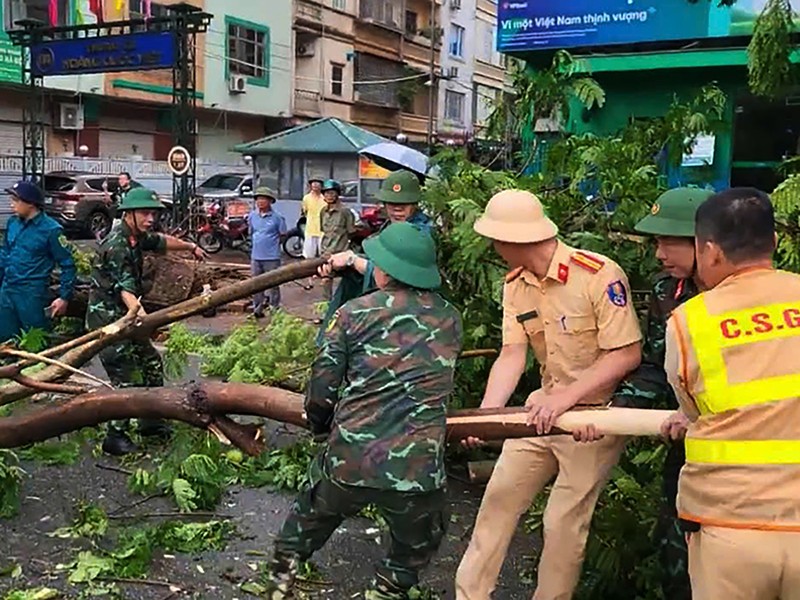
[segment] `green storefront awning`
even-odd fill
[[[234,146],[236,152],[255,156],[262,155],[323,154],[356,154],[365,147],[390,140],[371,132],[335,118],[324,118],[258,140]]]

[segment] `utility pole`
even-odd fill
[[[436,108],[436,83],[437,79],[435,71],[436,45],[438,34],[436,23],[436,0],[431,0],[430,13],[430,23],[431,43],[429,73],[429,105],[428,128],[427,134],[428,142],[428,155],[433,156],[434,115]]]

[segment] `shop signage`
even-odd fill
[[[191,156],[187,149],[181,146],[175,146],[169,151],[167,158],[167,163],[170,170],[175,176],[181,176],[187,173],[190,168]]]
[[[690,153],[684,156],[682,162],[682,167],[697,167],[713,165],[714,161],[716,139],[714,135],[699,135],[696,139]]]
[[[381,167],[367,157],[361,156],[359,159],[359,171],[361,179],[385,179],[389,176],[390,171]]]
[[[174,32],[141,32],[131,34],[64,40],[49,41],[33,46],[31,50],[31,64],[34,74],[38,76],[69,75],[126,71],[139,71],[172,68],[176,60],[176,38]]]
[[[6,82],[21,83],[22,79],[22,53],[20,48],[14,45],[8,37],[0,32],[0,81]]]
[[[733,7],[719,6],[716,0],[691,3],[687,0],[562,0],[555,2],[548,0],[500,0],[498,14],[498,50],[508,52],[550,49],[605,46],[623,44],[672,41],[751,35],[757,17],[768,0],[739,0]],[[800,0],[791,0],[796,8],[800,8]]]

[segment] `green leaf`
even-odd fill
[[[113,573],[115,567],[113,558],[97,556],[90,551],[84,551],[79,553],[77,561],[73,566],[70,574],[68,578],[69,582],[74,584],[79,583],[87,583],[93,581],[103,575],[107,575]]]
[[[184,479],[180,478],[177,478],[172,481],[172,492],[177,505],[180,511],[185,512],[190,512],[197,509],[197,506],[194,501],[197,497],[197,494],[190,483]]]
[[[250,581],[251,582],[246,582],[241,585],[240,588],[243,592],[248,593],[255,596],[262,597],[266,593],[267,589],[266,587],[256,582]]]

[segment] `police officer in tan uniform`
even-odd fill
[[[698,274],[708,290],[675,310],[667,326],[665,369],[689,423],[685,444],[687,462],[681,471],[677,504],[680,518],[694,525],[689,541],[689,571],[695,600],[800,600],[800,361],[800,275],[773,269],[772,260],[776,240],[773,207],[767,194],[751,188],[734,188],[711,197],[698,210],[696,217],[696,243]],[[679,439],[686,429],[679,415],[665,423],[664,432]]]
[[[525,368],[528,350],[531,346],[541,369],[542,388],[528,396],[529,420],[541,434],[550,430],[558,416],[577,405],[607,405],[613,390],[624,376],[637,367],[641,359],[641,331],[631,303],[627,277],[617,264],[600,255],[576,250],[557,240],[557,227],[545,216],[540,200],[526,191],[508,190],[494,196],[474,230],[493,241],[495,249],[511,267],[504,289],[503,348],[491,371],[482,404],[487,409],[506,406]],[[579,578],[589,526],[596,501],[624,447],[624,438],[610,436],[584,445],[567,436],[507,440],[483,498],[473,535],[456,577],[456,591],[458,600],[488,600],[493,591],[509,545],[520,518],[543,487],[556,477],[544,516],[544,542],[535,600],[569,600]]]

